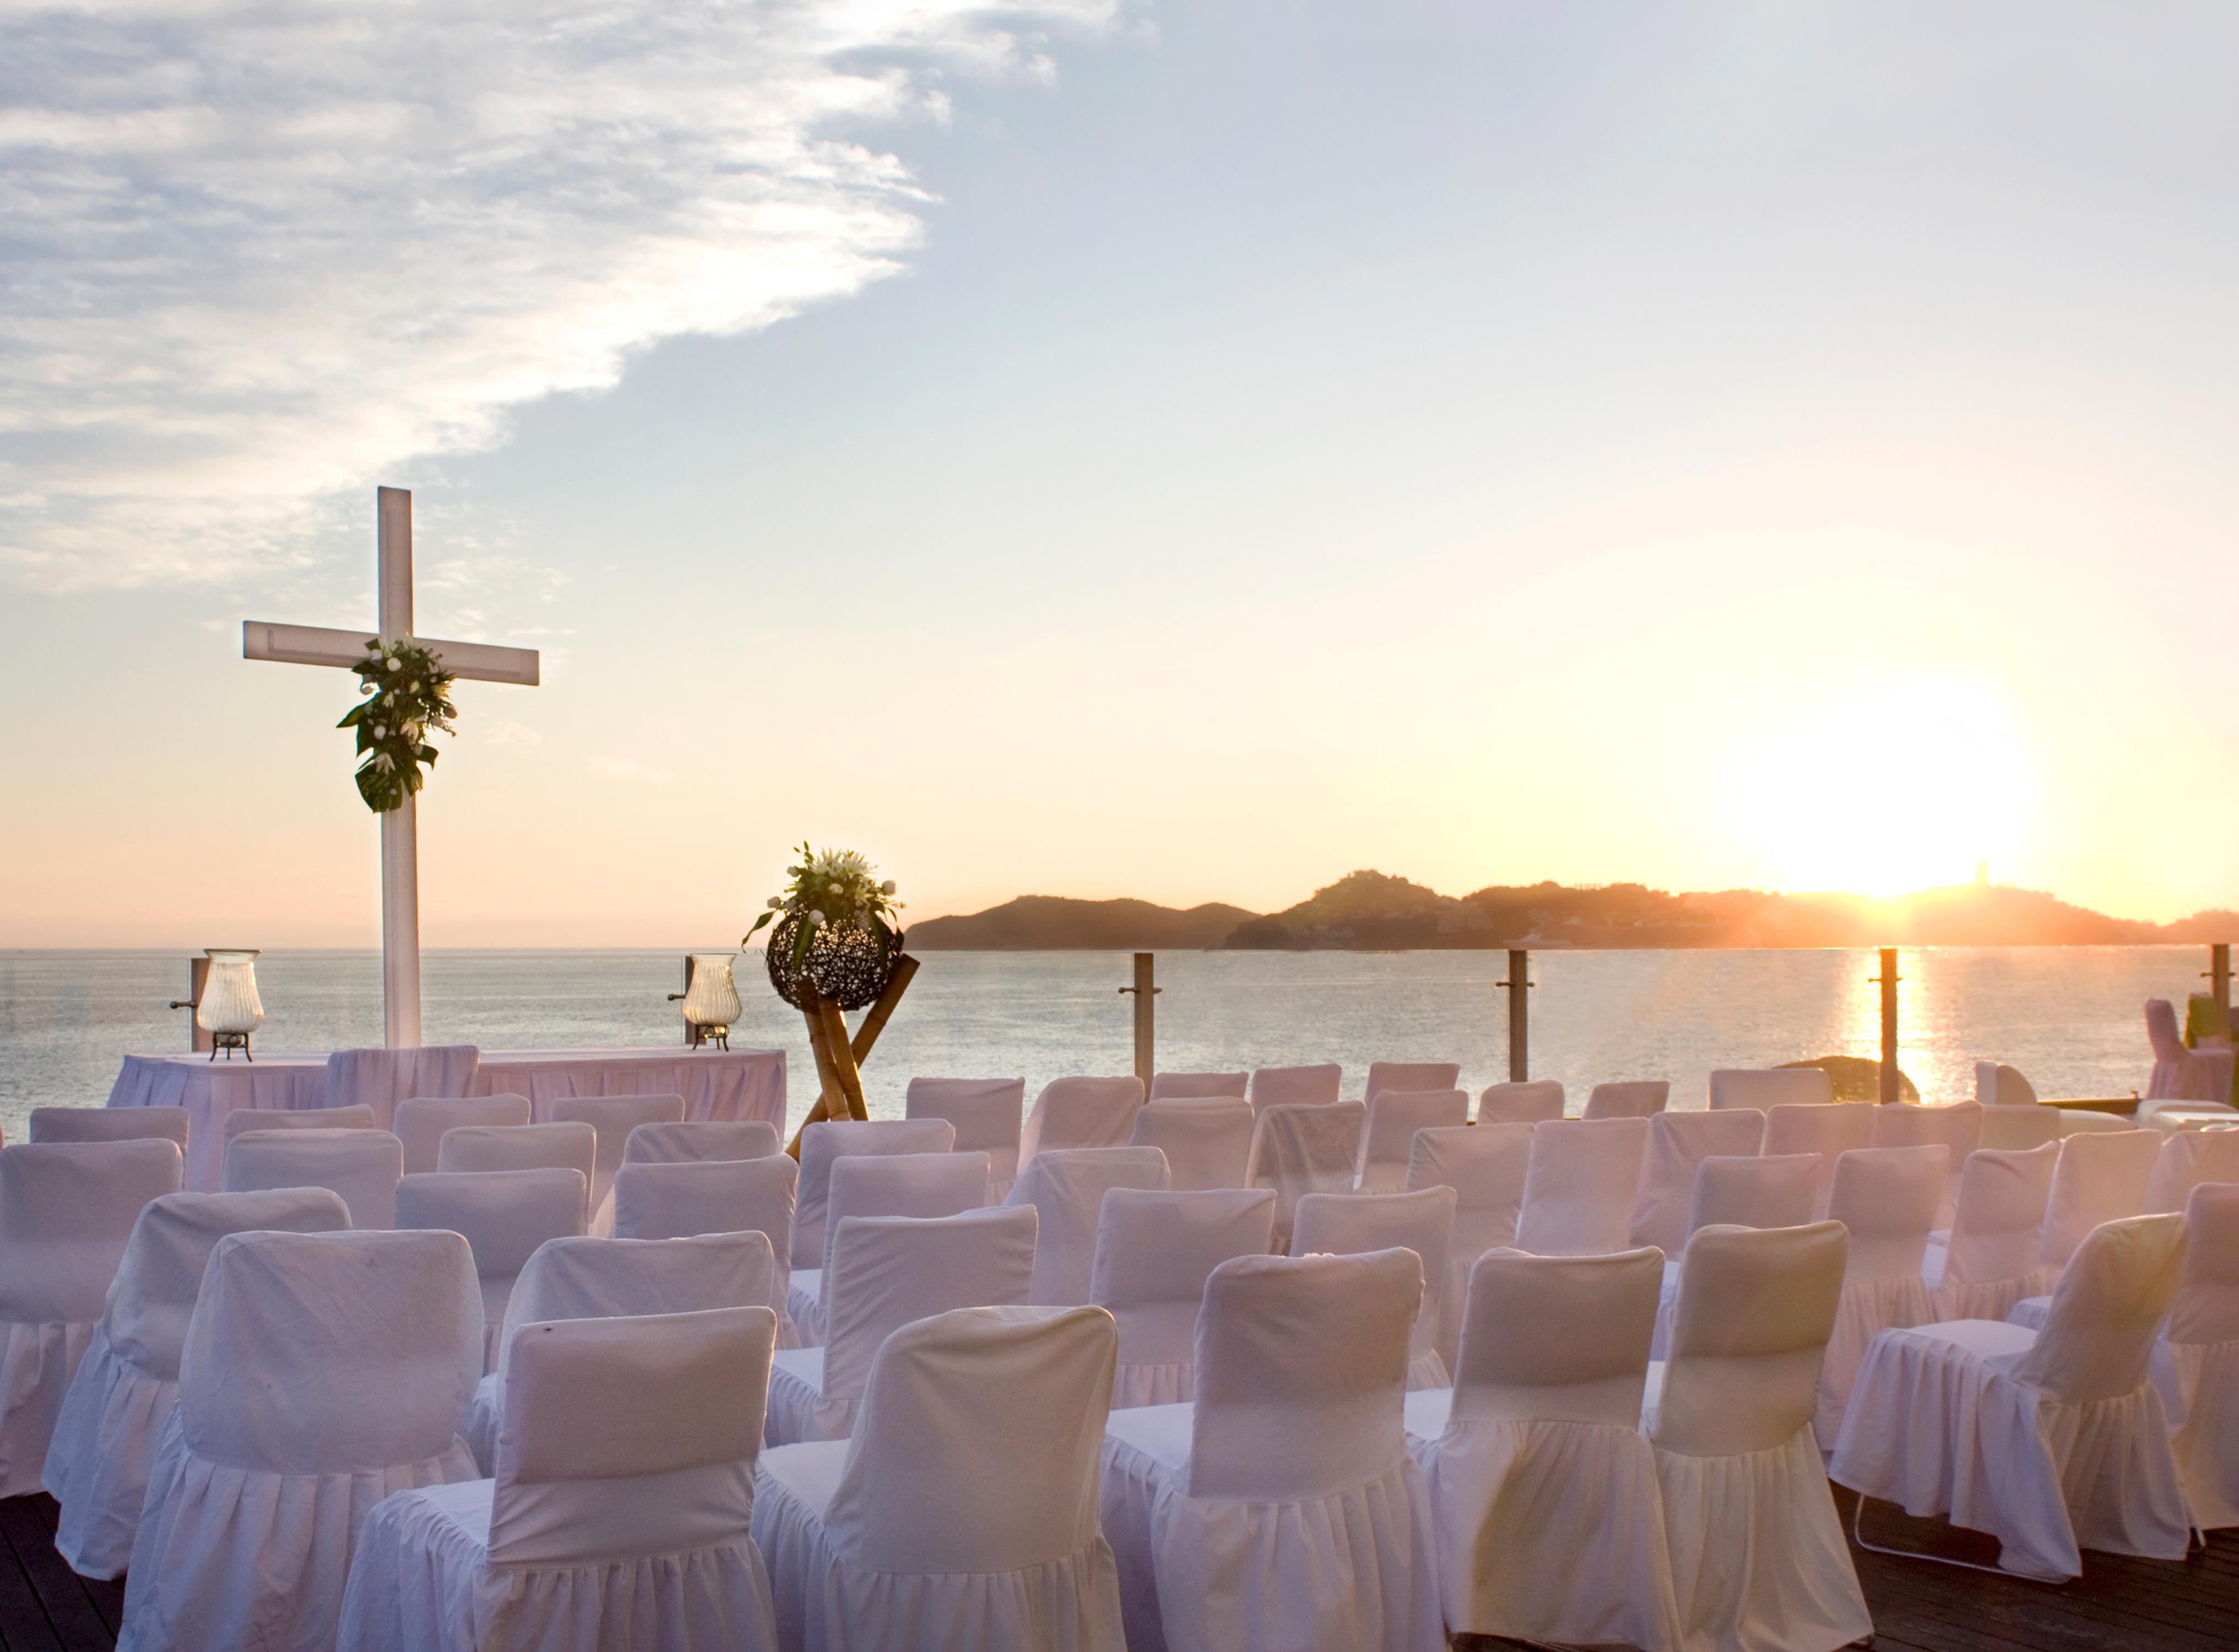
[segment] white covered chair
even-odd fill
[[[780,1641],[791,1652],[909,1648],[909,1652],[1126,1652],[1113,1557],[1098,1527],[1097,1454],[1112,1388],[1115,1340],[1111,1317],[1100,1310],[974,1307],[926,1317],[897,1329],[877,1350],[854,1437],[765,1450],[757,1479],[752,1535],[771,1573]]]
[[[794,1255],[794,1217],[798,1166],[789,1156],[781,1153],[752,1158],[660,1163],[626,1163],[616,1174],[614,1196],[616,1238],[656,1241],[715,1234],[756,1232],[767,1239],[775,1271],[769,1304],[777,1315],[779,1348],[800,1347],[803,1337],[790,1312],[791,1260]]]
[[[1893,1148],[1941,1144],[1949,1149],[1947,1182],[1939,1204],[1936,1228],[1947,1231],[1955,1218],[1958,1179],[1967,1156],[1981,1144],[1983,1107],[1970,1102],[1944,1106],[1896,1105],[1874,1107],[1871,1147]]]
[[[1830,1104],[1781,1104],[1768,1111],[1759,1151],[1766,1156],[1812,1152],[1823,1157],[1823,1175],[1818,1203],[1810,1220],[1825,1217],[1837,1157],[1842,1153],[1871,1146],[1877,1105],[1868,1103],[1837,1103]]]
[[[2239,1183],[2239,1129],[2174,1131],[2162,1140],[2140,1208],[2141,1214],[2183,1212],[2195,1188],[2204,1183]]]
[[[1154,1072],[1148,1094],[1148,1100],[1229,1097],[1247,1100],[1251,1074],[1247,1071],[1228,1072]]]
[[[403,1144],[403,1173],[410,1175],[438,1171],[441,1138],[448,1130],[464,1126],[524,1126],[531,1123],[531,1106],[528,1098],[512,1092],[486,1096],[460,1097],[409,1097],[396,1101],[391,1129]],[[369,1109],[368,1127],[374,1124]],[[307,1116],[319,1118],[318,1111]]]
[[[774,1357],[765,1437],[771,1446],[847,1437],[879,1346],[891,1333],[913,1321],[967,1306],[1025,1306],[1033,1274],[1037,1215],[1031,1205],[979,1209],[945,1217],[848,1217],[837,1226],[825,1286],[826,1338],[824,1347],[783,1350]]]
[[[1111,1190],[1102,1203],[1089,1296],[1090,1304],[1110,1310],[1119,1328],[1119,1355],[1112,1403],[1116,1408],[1185,1403],[1193,1397],[1195,1330],[1206,1280],[1214,1266],[1236,1256],[1266,1254],[1271,1242],[1274,1196],[1270,1190],[1233,1188],[1184,1191],[1122,1188]]]
[[[826,1249],[826,1211],[832,1166],[839,1158],[861,1154],[942,1153],[955,1149],[955,1127],[943,1118],[923,1118],[905,1120],[821,1121],[806,1125],[800,1135],[800,1168],[793,1251],[796,1258],[821,1257]]]
[[[1666,1358],[1684,1272],[1685,1244],[1696,1232],[1712,1226],[1757,1230],[1800,1227],[1814,1220],[1824,1173],[1818,1154],[1772,1157],[1711,1156],[1698,1162],[1680,1251],[1665,1264],[1663,1297],[1652,1350],[1655,1359]]]
[[[1222,1263],[1210,1274],[1199,1323],[1193,1403],[1114,1410],[1106,1422],[1100,1493],[1104,1529],[1118,1560],[1129,1652],[1230,1652],[1235,1649],[1281,1649],[1283,1652],[1442,1652],[1436,1543],[1426,1484],[1409,1451],[1401,1416],[1409,1336],[1419,1307],[1420,1264],[1412,1251],[1392,1250],[1363,1256],[1249,1257]]]
[[[1778,1105],[1831,1104],[1834,1098],[1831,1077],[1822,1068],[1806,1066],[1756,1070],[1714,1070],[1709,1074],[1708,1106],[1713,1110],[1743,1108],[1765,1111]]]
[[[1038,1152],[1053,1150],[1121,1146],[1131,1139],[1135,1116],[1145,1101],[1143,1081],[1137,1078],[1066,1077],[1050,1081],[1038,1095],[1022,1128],[1020,1151],[1020,1172]]]
[[[1631,1212],[1653,1119],[1624,1118],[1549,1121],[1534,1125],[1515,1238],[1516,1247],[1538,1255],[1582,1255],[1607,1253],[1628,1249]]]
[[[2042,1332],[1998,1322],[1964,1320],[1882,1333],[1866,1350],[1829,1472],[1860,1493],[1859,1542],[1868,1496],[1898,1503],[1917,1518],[1937,1515],[2000,1539],[1999,1569],[2052,1582],[2080,1575],[2080,1547],[2175,1561],[2187,1555],[2190,1524],[2161,1398],[2147,1372],[2155,1333],[2176,1292],[2186,1244],[2183,1218],[2166,1215],[2116,1219],[2092,1231],[2063,1273]]]
[[[488,1171],[554,1168],[575,1170],[582,1175],[587,1191],[586,1224],[589,1217],[588,1198],[595,1159],[596,1136],[590,1125],[580,1123],[457,1126],[443,1132],[438,1142],[437,1169],[443,1171]]]
[[[1357,1163],[1357,1180],[1360,1191],[1371,1193],[1395,1192],[1404,1189],[1414,1134],[1421,1129],[1465,1126],[1469,1121],[1467,1092],[1458,1090],[1412,1092],[1386,1090],[1369,1104]]]
[[[185,1107],[96,1107],[52,1106],[31,1108],[29,1118],[28,1142],[34,1144],[81,1143],[145,1139],[169,1139],[177,1145],[183,1157],[186,1154],[189,1114]]]
[[[1359,1141],[1366,1123],[1366,1108],[1359,1102],[1308,1105],[1278,1104],[1259,1113],[1246,1171],[1246,1185],[1272,1188],[1277,1197],[1272,1243],[1286,1250],[1297,1199],[1313,1192],[1344,1192],[1352,1190]]]
[[[1153,1147],[1053,1150],[1030,1158],[1004,1203],[1008,1206],[1032,1206],[1039,1211],[1039,1229],[1028,1304],[1036,1306],[1075,1306],[1088,1302],[1102,1201],[1106,1192],[1116,1188],[1166,1191],[1171,1186],[1164,1155]]]
[[[1438,1292],[1446,1276],[1456,1201],[1455,1189],[1436,1185],[1411,1192],[1353,1195],[1312,1194],[1303,1197],[1298,1205],[1290,1250],[1293,1257],[1318,1254],[1358,1255],[1401,1247],[1414,1251],[1422,1264],[1421,1305],[1411,1332],[1406,1388],[1411,1391],[1446,1388],[1452,1378],[1435,1341],[1440,1318]]]
[[[772,1157],[781,1153],[783,1144],[776,1125],[761,1119],[689,1119],[641,1125],[632,1129],[624,1141],[623,1164],[731,1162]]]
[[[2036,1107],[2039,1100],[2033,1086],[2019,1070],[2000,1062],[1977,1060],[1974,1065],[1976,1102],[1988,1109],[2001,1107]],[[1984,1145],[2003,1146],[2007,1144],[1985,1142]],[[2036,1145],[2031,1142],[2019,1145]]]
[[[852,1156],[834,1163],[827,1191],[825,1251],[820,1257],[799,1257],[797,1261],[816,1263],[814,1267],[794,1267],[789,1281],[788,1306],[802,1345],[815,1346],[823,1341],[821,1285],[831,1262],[834,1237],[840,1222],[850,1217],[942,1217],[988,1204],[989,1160],[984,1151]]]
[[[1843,1224],[1850,1236],[1841,1300],[1822,1369],[1814,1431],[1823,1451],[1833,1450],[1857,1370],[1867,1347],[1880,1331],[1931,1324],[1937,1317],[1923,1277],[1923,1264],[1946,1171],[1947,1148],[1938,1143],[1910,1147],[1853,1149],[1842,1154],[1836,1165],[1828,1216]]]
[[[222,1191],[251,1191],[285,1187],[321,1186],[338,1192],[350,1211],[352,1228],[366,1230],[394,1227],[396,1191],[402,1176],[402,1148],[397,1138],[382,1129],[251,1131],[235,1138],[226,1150]]]
[[[1332,1105],[1339,1101],[1342,1070],[1338,1063],[1284,1067],[1262,1067],[1253,1070],[1247,1095],[1256,1115],[1277,1105]]]
[[[1628,1238],[1631,1246],[1653,1244],[1676,1258],[1688,1236],[1687,1215],[1693,1198],[1698,1167],[1706,1158],[1755,1156],[1760,1150],[1765,1115],[1753,1109],[1737,1107],[1720,1111],[1662,1112],[1646,1120],[1647,1141],[1633,1203]]]
[[[1156,1148],[1166,1157],[1172,1189],[1179,1191],[1243,1188],[1256,1118],[1247,1100],[1216,1098],[1146,1105],[1136,1116],[1131,1145]]]
[[[1534,1123],[1564,1118],[1565,1093],[1559,1080],[1505,1081],[1490,1085],[1478,1094],[1475,1120],[1479,1124]]]
[[[1023,1126],[1025,1079],[973,1079],[913,1077],[908,1083],[904,1103],[907,1119],[937,1118],[948,1120],[954,1131],[953,1151],[985,1152],[990,1159],[990,1198],[1000,1199],[1017,1177]]]
[[[485,1476],[495,1471],[503,1410],[505,1375],[513,1337],[522,1326],[563,1320],[678,1314],[769,1304],[784,1292],[784,1276],[774,1263],[770,1239],[761,1231],[739,1231],[655,1240],[581,1237],[547,1241],[524,1267],[509,1300],[496,1370],[481,1378],[461,1430]]]
[[[1664,1111],[1668,1105],[1670,1088],[1669,1080],[1611,1081],[1594,1085],[1580,1117],[1591,1120],[1611,1118],[1651,1117]]]
[[[54,1546],[73,1569],[84,1576],[112,1580],[124,1574],[143,1503],[151,1463],[174,1408],[181,1355],[209,1253],[226,1233],[263,1230],[308,1232],[347,1230],[349,1217],[338,1195],[324,1189],[289,1189],[251,1193],[171,1192],[149,1202],[134,1226],[90,1344],[63,1402],[45,1462],[43,1484],[60,1505]]]
[[[1622,1643],[1648,1652],[1683,1652],[1654,1454],[1638,1430],[1664,1255],[1651,1247],[1596,1257],[1541,1257],[1502,1249],[1476,1258],[1468,1277],[1466,1316],[1454,1387],[1409,1395],[1404,1409],[1412,1450],[1427,1479],[1437,1526],[1441,1602],[1447,1631],[1544,1643]]]
[[[328,1058],[320,1107],[325,1109],[364,1105],[373,1111],[375,1128],[392,1130],[396,1104],[408,1098],[465,1097],[474,1092],[479,1068],[479,1049],[475,1045],[357,1048],[335,1051]]]
[[[2156,998],[2146,1002],[2144,1012],[2148,1036],[2155,1059],[2144,1095],[2136,1113],[2136,1122],[2144,1125],[2163,1103],[2177,1104],[2191,1111],[2213,1106],[2233,1111],[2235,1119],[2239,1119],[2239,1110],[2230,1110],[2234,1053],[2228,1048],[2187,1049],[2179,1031],[2176,1012],[2169,1000]]]
[[[520,1272],[537,1249],[549,1239],[580,1235],[584,1230],[585,1184],[575,1170],[542,1169],[509,1171],[455,1172],[432,1171],[402,1177],[396,1188],[395,1226],[400,1229],[439,1229],[459,1233],[468,1240],[474,1259],[482,1304],[484,1331],[482,1371],[494,1371],[508,1304]]]
[[[675,1124],[684,1121],[686,1102],[677,1094],[574,1096],[555,1098],[548,1106],[548,1123],[587,1123],[595,1131],[595,1157],[589,1198],[591,1212],[587,1231],[595,1234],[611,1234],[613,1228],[611,1194],[614,1176],[622,1163],[628,1137],[634,1129],[648,1124]]]
[[[1418,1131],[1413,1140],[1405,1187],[1410,1192],[1437,1184],[1454,1188],[1457,1196],[1445,1277],[1440,1284],[1437,1347],[1451,1368],[1457,1351],[1470,1267],[1487,1251],[1515,1243],[1534,1127],[1527,1123],[1452,1127]]]
[[[2141,1214],[2163,1138],[2157,1132],[2137,1130],[2126,1132],[2096,1133],[2063,1139],[2051,1180],[2034,1270],[2023,1296],[2050,1294],[2067,1264],[2090,1231],[2105,1223]]]
[[[2172,1443],[2195,1524],[2206,1530],[2239,1526],[2239,1185],[2206,1182],[2192,1190],[2186,1208],[2188,1239],[2183,1268],[2154,1365],[2172,1430]]]
[[[2058,1140],[2063,1134],[2063,1111],[2055,1107],[2033,1104],[2028,1106],[2014,1105],[1983,1106],[1980,1147],[2003,1151],[2025,1150]]]
[[[2002,1320],[2016,1301],[2030,1294],[2050,1191],[2063,1147],[2056,1142],[2026,1150],[1980,1149],[1970,1155],[1962,1171],[1955,1217],[1946,1245],[1930,1244],[1922,1270],[1937,1320]]]
[[[342,1612],[336,1652],[469,1652],[503,1646],[570,1652],[639,1647],[668,1652],[778,1652],[767,1578],[749,1535],[761,1419],[776,1317],[756,1305],[647,1317],[584,1318],[528,1325],[512,1348],[494,1478],[395,1493],[372,1507],[359,1532]]]
[[[1370,1065],[1361,1100],[1365,1105],[1385,1091],[1444,1091],[1458,1087],[1460,1065],[1457,1063],[1372,1062]]]
[[[1746,1652],[1831,1652],[1873,1632],[1811,1430],[1823,1355],[1838,1310],[1847,1241],[1842,1224],[1832,1221],[1784,1229],[1703,1228],[1689,1241],[1668,1361],[1651,1366],[1646,1417],[1657,1462],[1675,1593],[1688,1647]]]
[[[224,1154],[236,1138],[251,1131],[382,1129],[370,1105],[355,1105],[332,1108],[275,1109],[235,1109],[224,1114],[219,1125],[219,1160],[221,1173]]]
[[[164,1138],[109,1142],[23,1144],[0,1148],[0,1498],[26,1496],[39,1491],[59,1410],[104,1312],[106,1297],[136,1224],[149,1201],[180,1191],[184,1165],[176,1143]]]
[[[457,1430],[479,1377],[482,1312],[468,1244],[455,1232],[229,1233],[214,1247],[182,1355],[176,1409],[156,1458],[129,1568],[119,1644],[133,1652],[203,1652],[219,1647],[319,1648],[333,1644],[355,1536],[366,1511],[392,1492],[476,1477],[473,1456]]]

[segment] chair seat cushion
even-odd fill
[[[1106,1421],[1106,1440],[1119,1439],[1147,1456],[1162,1470],[1175,1476],[1186,1476],[1191,1456],[1194,1408],[1190,1403],[1131,1408],[1113,1412]]]
[[[824,1350],[821,1347],[778,1350],[773,1357],[764,1433],[765,1443],[774,1448],[827,1438],[827,1433],[818,1419],[823,1399]]]
[[[758,1460],[759,1475],[767,1477],[821,1522],[822,1518],[844,1471],[849,1446],[847,1441],[807,1443],[765,1450]]]
[[[1446,1430],[1453,1390],[1450,1388],[1414,1390],[1405,1395],[1403,1409],[1403,1423],[1412,1442],[1438,1440]]]

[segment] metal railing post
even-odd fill
[[[2211,981],[2211,992],[2216,1007],[2218,1032],[2228,1035],[2230,1029],[2231,982],[2230,944],[2211,944],[2209,950],[2211,967],[2205,976]]]
[[[1528,1078],[1528,992],[1534,984],[1529,979],[1529,951],[1511,948],[1507,951],[1509,979],[1496,984],[1507,990],[1509,1048],[1509,1078],[1511,1082],[1525,1082]]]
[[[189,1010],[189,1050],[195,1053],[208,1053],[215,1050],[214,1036],[202,1028],[194,1012],[197,1011],[206,986],[210,961],[206,953],[203,957],[189,959],[189,992],[185,999],[170,1001],[169,1006],[172,1009],[186,1008]]]
[[[1898,1064],[1897,948],[1879,948],[1880,974],[1876,979],[1880,986],[1881,1049],[1879,1076],[1879,1101],[1883,1105],[1898,1103],[1901,1095]]]
[[[684,992],[668,995],[668,1001],[674,1003],[688,998],[696,970],[695,959],[692,954],[686,954],[683,960]],[[683,1038],[686,1047],[696,1047],[701,1040],[697,1027],[688,1018],[682,1021]]]
[[[1155,1071],[1154,998],[1160,990],[1154,984],[1154,952],[1140,952],[1133,953],[1133,985],[1118,989],[1121,994],[1133,993],[1133,1053],[1135,1074],[1143,1084],[1146,1096]]]

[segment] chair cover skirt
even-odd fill
[[[0,1498],[30,1495],[42,1489],[42,1474],[64,1397],[94,1338],[97,1320],[56,1324],[0,1322]]]
[[[56,1423],[43,1478],[61,1505],[54,1544],[65,1561],[81,1576],[112,1580],[125,1572],[156,1449],[176,1403],[176,1381],[156,1379],[110,1350],[105,1330],[96,1327]]]
[[[494,1481],[478,1480],[394,1495],[375,1504],[365,1517],[344,1602],[336,1652],[466,1652],[468,1649],[535,1649],[535,1652],[606,1652],[609,1649],[656,1649],[667,1652],[775,1652],[767,1577],[753,1543],[745,1536],[696,1550],[579,1565],[488,1565],[487,1559]]]
[[[1924,1281],[1919,1274],[1857,1281],[1844,1286],[1823,1363],[1816,1433],[1823,1450],[1833,1450],[1861,1361],[1875,1337],[1882,1330],[1933,1324],[1937,1317]]]
[[[2211,1343],[2163,1343],[2156,1352],[2157,1379],[2174,1430],[2172,1443],[2195,1523],[2206,1531],[2239,1526],[2239,1341]]]

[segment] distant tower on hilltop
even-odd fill
[[[1974,884],[1979,889],[1987,889],[1990,886],[1989,864],[1987,859],[1978,859],[1975,866]]]

